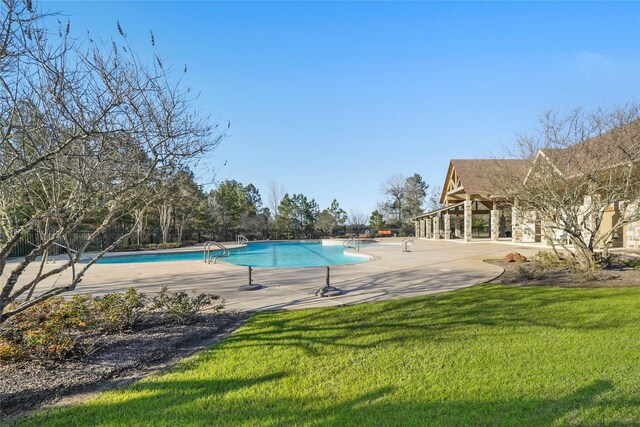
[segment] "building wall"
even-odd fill
[[[629,224],[625,228],[624,226],[623,241],[624,247],[627,248],[640,249],[640,221],[636,221],[636,222]],[[638,204],[640,202],[636,202],[628,205],[626,209],[634,210],[638,209]]]
[[[531,211],[526,211],[522,213],[521,228],[521,242],[526,243],[531,243],[536,242],[537,212]]]
[[[619,231],[617,236],[615,236],[611,246],[614,248],[625,248],[640,249],[640,220],[622,227]],[[608,208],[604,214],[602,223],[600,228],[600,232],[605,232],[611,229],[615,223],[617,223],[622,213],[619,209],[625,209],[625,205],[616,203]],[[631,204],[626,206],[626,209],[637,209],[637,204]]]
[[[624,246],[628,248],[640,249],[640,221],[627,225],[624,235],[625,239]]]

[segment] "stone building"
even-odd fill
[[[492,241],[509,240],[515,243],[547,242],[551,239],[570,243],[568,238],[559,231],[554,231],[547,227],[535,211],[524,211],[519,208],[517,198],[501,196],[495,188],[496,171],[510,171],[511,175],[526,182],[536,162],[544,162],[564,177],[579,176],[584,169],[609,171],[622,165],[640,165],[640,120],[626,126],[586,140],[565,149],[541,149],[533,161],[506,159],[455,159],[450,161],[440,200],[441,208],[414,216],[415,234],[418,238],[433,239],[460,239],[464,241],[483,239]],[[638,200],[614,202],[606,208],[598,233],[611,230],[625,210],[638,211]],[[614,234],[611,246],[640,249],[640,220],[623,227]],[[586,212],[591,200],[585,195],[583,204]],[[634,166],[631,173],[638,174],[639,168]]]

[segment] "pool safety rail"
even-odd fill
[[[343,294],[342,290],[336,287],[331,285],[330,280],[330,267],[328,266],[326,267],[325,286],[315,292],[315,296],[326,297],[331,297],[338,296]]]
[[[236,241],[237,245],[246,245],[249,241],[247,237],[241,234],[237,235],[236,236]]]
[[[346,250],[351,250],[355,252],[359,252],[360,248],[360,239],[356,236],[352,236],[343,242],[343,248]]]
[[[413,244],[414,242],[414,234],[409,234],[408,236],[404,238],[401,242],[401,246],[403,246],[403,252],[410,252],[408,249],[408,244]]]
[[[230,254],[230,250],[226,247],[218,242],[212,241],[206,241],[203,246],[203,250],[204,262],[208,264],[212,263],[216,263],[217,259],[222,258],[227,258]],[[215,254],[215,252],[220,252],[219,254]]]

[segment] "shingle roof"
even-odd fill
[[[529,161],[525,160],[511,159],[451,159],[449,169],[454,169],[466,194],[474,194],[484,196],[488,196],[495,193],[495,174],[491,172],[507,168],[513,173],[525,178],[529,165]],[[443,202],[447,189],[447,182],[444,183],[442,200]],[[447,173],[447,180],[450,174]]]
[[[577,143],[567,148],[541,148],[542,153],[564,174],[572,176],[596,170],[602,170],[622,164],[635,163],[640,161],[640,119],[623,126]]]
[[[570,175],[579,175],[585,171],[602,170],[622,164],[635,163],[640,161],[640,118],[624,126],[616,128],[597,136],[585,140],[566,148],[545,148],[540,151],[563,173]],[[494,182],[496,171],[508,171],[511,179],[521,177],[524,181],[531,165],[530,160],[508,159],[451,159],[440,200],[442,204],[446,197],[448,181],[454,169],[466,194],[473,194],[485,197],[493,195],[497,192]]]

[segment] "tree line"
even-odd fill
[[[163,189],[163,197],[140,213],[142,220],[138,222],[138,232],[136,244],[140,245],[145,242],[145,235],[154,230],[161,230],[163,243],[173,242],[182,243],[186,232],[195,230],[207,232],[207,238],[222,241],[232,241],[239,235],[243,235],[251,240],[332,237],[365,225],[348,216],[337,200],[333,200],[329,206],[321,210],[315,199],[299,193],[276,195],[276,199],[271,201],[273,208],[266,207],[258,188],[252,183],[246,184],[230,179],[219,182],[214,189],[207,192],[198,184],[192,172],[183,169],[172,176]]]
[[[170,185],[165,198],[154,208],[148,209],[148,215],[155,218],[155,222],[147,223],[151,229],[158,228],[162,229],[163,242],[168,242],[170,234],[175,242],[181,242],[184,230],[208,230],[212,239],[223,241],[231,241],[241,234],[252,240],[271,239],[286,240],[290,239],[332,237],[349,234],[363,234],[368,228],[372,234],[377,230],[388,229],[399,235],[409,235],[414,229],[412,218],[427,209],[439,207],[435,192],[427,193],[429,187],[418,173],[405,177],[395,174],[382,184],[381,191],[386,197],[370,215],[353,210],[347,213],[334,198],[327,208],[321,209],[316,200],[301,193],[288,193],[271,184],[269,194],[269,206],[266,206],[257,187],[251,183],[246,185],[235,180],[224,180],[209,192],[203,191],[196,182],[192,173],[181,171]]]

